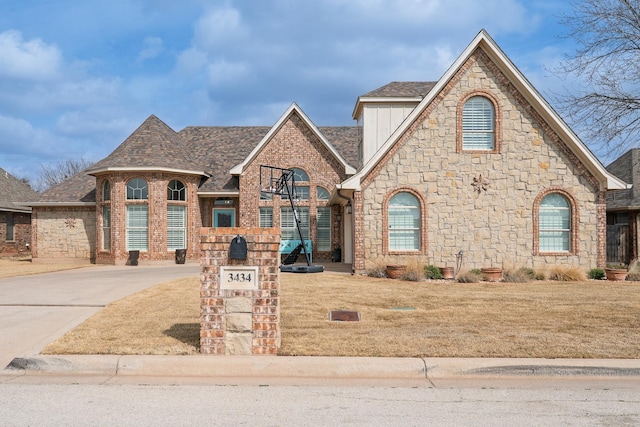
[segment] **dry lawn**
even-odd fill
[[[30,256],[28,257],[22,257],[0,258],[0,278],[12,277],[45,273],[91,266],[88,262],[83,262],[49,263],[33,263]]]
[[[553,282],[534,282],[526,284],[489,283],[463,284],[439,281],[417,283],[346,275],[325,272],[321,274],[281,274],[282,355],[348,356],[457,357],[640,358],[640,283],[595,281],[575,283]],[[147,354],[192,354],[198,352],[199,330],[199,286],[197,277],[158,286],[114,303],[46,349],[46,353]],[[330,322],[327,317],[330,310],[355,310],[361,313],[360,322]]]

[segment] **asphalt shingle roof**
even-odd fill
[[[193,171],[200,170],[194,163],[189,152],[185,148],[177,133],[154,115],[151,115],[120,145],[107,157],[93,165],[89,170],[97,170],[105,168],[116,168],[125,167],[129,168],[144,167],[168,168]]]
[[[435,85],[438,82],[391,82],[360,97],[419,97],[423,98]]]
[[[29,212],[30,208],[20,205],[21,202],[28,202],[36,200],[38,198],[38,194],[32,190],[30,186],[16,178],[0,167],[0,210],[5,210]]]
[[[45,191],[37,198],[36,202],[73,203],[90,203],[96,201],[95,177],[88,175],[85,170],[74,175],[61,183],[54,186]]]

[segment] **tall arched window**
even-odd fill
[[[110,183],[107,179],[103,184],[102,193],[102,200],[104,201],[108,201],[110,200],[111,192]]]
[[[493,103],[487,98],[483,96],[473,96],[465,102],[462,111],[462,150],[473,150],[490,151],[495,149],[495,111]]]
[[[110,202],[111,192],[110,183],[107,179],[103,184],[102,189],[102,251],[111,251],[111,209]]]
[[[177,203],[186,201],[186,188],[183,182],[176,180],[171,180],[167,187],[167,201],[172,204],[167,204],[167,251],[174,251],[180,249],[186,249],[186,238],[187,230],[186,226],[187,216],[187,206],[183,203]]]
[[[390,251],[416,251],[420,249],[420,235],[421,217],[419,200],[413,194],[406,192],[400,192],[392,197],[388,206],[388,246]]]
[[[550,193],[541,200],[538,213],[539,217],[538,227],[539,239],[539,252],[569,252],[572,250],[571,245],[571,205],[566,197],[558,193]]]
[[[126,246],[127,250],[135,250],[148,251],[148,206],[145,202],[148,198],[148,186],[146,180],[139,178],[134,178],[127,182],[127,200],[129,201],[126,207]]]

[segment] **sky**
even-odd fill
[[[319,126],[355,125],[351,115],[357,97],[393,81],[437,81],[483,27],[551,105],[553,95],[567,90],[567,82],[552,72],[560,60],[575,49],[571,41],[561,37],[566,31],[560,24],[560,15],[571,11],[567,0],[245,0],[0,0],[0,167],[19,177],[35,178],[41,166],[78,158],[96,161],[108,155],[152,113],[177,131],[189,126],[273,125],[293,101]]]

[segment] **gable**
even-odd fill
[[[391,135],[380,149],[363,167],[357,174],[343,183],[340,188],[358,190],[368,177],[379,169],[380,163],[390,160],[388,154],[394,150],[394,146],[418,130],[425,122],[437,104],[443,101],[458,80],[481,58],[486,68],[490,70],[497,80],[489,81],[476,80],[474,75],[471,87],[484,90],[497,89],[499,83],[504,93],[509,93],[519,105],[527,107],[528,113],[540,126],[544,126],[546,135],[553,139],[568,160],[581,168],[591,185],[604,190],[626,188],[626,183],[609,173],[600,162],[577,137],[497,46],[483,29],[476,37],[429,93],[396,131]],[[455,129],[457,122],[447,124]],[[432,124],[428,123],[427,128]]]
[[[244,160],[243,162],[237,165],[230,170],[231,175],[238,175],[242,174],[247,166],[252,163],[261,152],[271,141],[275,134],[279,133],[284,124],[289,122],[292,117],[296,117],[300,124],[300,129],[305,129],[301,132],[313,135],[319,145],[322,145],[328,154],[328,156],[333,158],[341,167],[346,175],[350,175],[356,172],[347,162],[344,158],[297,105],[294,102],[285,112],[271,129]],[[283,153],[287,153],[286,148],[283,147]],[[289,150],[294,155],[294,151]],[[275,166],[281,167],[277,165],[271,165]]]

